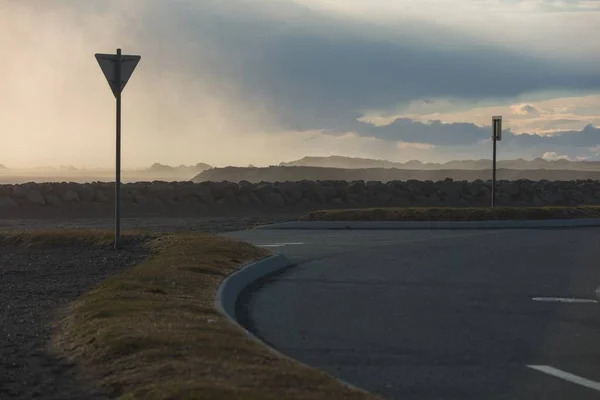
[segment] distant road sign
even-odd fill
[[[496,151],[497,141],[501,141],[502,131],[502,116],[492,116],[492,126],[493,130],[492,134],[493,150],[493,161],[492,159],[493,167],[492,184],[491,203],[491,207],[495,207],[496,187]]]
[[[494,116],[493,119],[493,139],[498,140],[496,141],[501,141],[502,137],[502,116]]]
[[[113,93],[116,98],[120,92],[121,93],[134,71],[142,56],[136,55],[101,54],[94,54],[110,86]],[[120,84],[117,82],[119,58],[121,66],[120,77]]]

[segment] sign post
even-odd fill
[[[114,249],[120,248],[120,201],[121,167],[121,94],[124,88],[141,58],[139,55],[122,55],[121,49],[117,49],[117,54],[94,54],[105,76],[116,99],[116,162],[115,197],[115,238]]]
[[[491,203],[491,207],[495,207],[496,189],[496,153],[497,141],[500,141],[502,137],[502,116],[492,116],[492,125],[493,131],[492,135],[493,147],[493,171],[492,184]]]

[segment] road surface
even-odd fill
[[[240,318],[256,334],[281,352],[388,399],[600,399],[600,309],[595,292],[600,285],[600,228],[583,228],[570,230],[432,231],[305,231],[253,230],[226,234],[285,254],[295,266],[250,288],[243,295],[238,308]]]

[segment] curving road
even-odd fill
[[[323,231],[259,230],[236,232],[226,235],[286,254],[295,266],[248,289],[240,300],[239,315],[252,331],[281,352],[389,399],[600,399],[600,308],[594,291],[600,286],[600,228],[582,228],[569,230],[433,231]]]

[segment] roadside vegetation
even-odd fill
[[[222,399],[266,400],[273,399],[373,399],[377,397],[347,387],[329,375],[275,355],[262,345],[249,338],[243,331],[220,314],[214,307],[216,290],[224,278],[245,264],[269,256],[271,252],[244,243],[205,233],[173,234],[127,233],[123,236],[124,251],[147,251],[149,255],[143,262],[109,278],[62,310],[53,327],[53,339],[50,350],[78,364],[82,375],[110,391],[118,399]],[[38,232],[0,233],[0,248],[51,246],[106,246],[108,250],[112,244],[112,233],[95,231],[66,231],[62,232]]]
[[[600,207],[596,206],[586,207],[488,207],[466,208],[438,207],[377,208],[332,210],[323,210],[311,212],[302,217],[300,221],[475,221],[498,220],[539,220],[585,218],[600,218]]]

